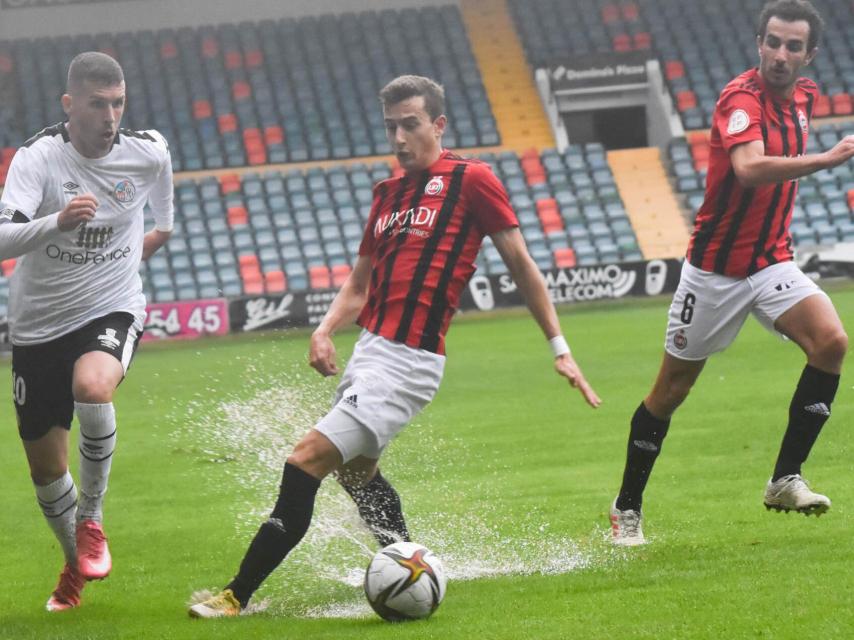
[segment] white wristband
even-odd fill
[[[549,342],[550,346],[555,358],[568,354],[570,354],[570,349],[566,340],[561,334],[550,339]]]

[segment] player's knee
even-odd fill
[[[78,372],[75,376],[73,383],[73,391],[74,399],[79,402],[90,403],[94,404],[111,402],[113,394],[115,390],[115,384],[112,377],[96,369],[90,371]]]
[[[848,337],[843,329],[840,327],[833,331],[825,333],[817,342],[815,346],[816,353],[813,355],[829,366],[838,366],[843,360],[846,354],[848,347]]]
[[[303,471],[318,478],[324,477],[333,471],[340,463],[333,450],[317,439],[308,437],[302,439],[288,458],[287,462],[299,468]]]
[[[67,467],[62,461],[54,460],[46,460],[42,461],[30,461],[30,474],[33,481],[36,485],[43,486],[51,484],[63,476],[67,471]]]

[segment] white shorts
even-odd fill
[[[725,349],[734,341],[750,311],[767,330],[777,333],[773,324],[786,311],[805,298],[816,294],[827,295],[791,261],[780,263],[766,268],[746,278],[734,278],[700,270],[684,261],[679,284],[670,307],[664,350],[675,357],[685,360],[704,360],[712,354]]]
[[[388,444],[414,416],[426,407],[436,394],[443,375],[445,357],[425,350],[418,349],[363,331],[360,336],[337,389],[332,409],[314,428],[334,444],[341,454],[345,463],[359,456],[377,459]]]

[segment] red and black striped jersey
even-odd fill
[[[358,318],[358,324],[372,333],[421,349],[444,355],[446,330],[458,305],[462,290],[475,270],[474,263],[484,236],[519,225],[504,188],[487,163],[475,160],[463,159],[445,150],[438,160],[426,170],[382,181],[374,187],[372,208],[359,251],[359,255],[370,257],[372,267],[367,301]]]
[[[796,180],[745,188],[736,178],[729,154],[736,145],[758,140],[763,141],[766,156],[796,157],[805,153],[810,119],[815,101],[819,93],[816,84],[808,78],[799,78],[790,101],[783,101],[768,92],[757,69],[752,69],[736,77],[722,91],[714,112],[711,132],[709,166],[704,201],[696,215],[695,224],[686,259],[699,269],[732,277],[746,277],[770,265],[793,259],[789,227],[798,184]]]

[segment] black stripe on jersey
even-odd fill
[[[120,144],[120,136],[122,135],[152,142],[158,142],[152,135],[147,132],[143,132],[125,128],[120,128],[115,138],[114,144]]]
[[[420,348],[433,352],[437,351],[439,344],[440,332],[443,321],[449,307],[449,302],[447,296],[447,289],[462,252],[472,231],[473,221],[472,216],[466,216],[459,233],[455,239],[452,248],[435,289],[420,343]]]
[[[790,113],[795,133],[796,133],[796,150],[797,156],[803,155],[804,151],[806,133],[803,130],[800,124],[798,115],[794,104],[790,104]]]
[[[372,310],[375,308],[376,300],[377,273],[375,269],[371,269],[371,281],[369,290],[372,292],[367,302],[368,308]],[[385,181],[378,185],[379,198],[376,210],[377,212],[381,211],[386,197],[388,193],[388,185]],[[369,226],[371,222],[369,218],[368,224]]]
[[[32,137],[25,141],[22,147],[28,148],[34,144],[35,142],[44,137],[51,137],[61,135],[64,142],[69,142],[70,140],[66,129],[64,123],[59,123],[45,128]]]
[[[806,97],[807,99],[806,112],[806,116],[809,122],[812,117],[813,110],[814,106],[814,96],[812,93],[808,93]]]
[[[733,215],[725,236],[715,258],[714,271],[721,274],[725,272],[726,264],[741,225],[755,193],[755,188],[747,188],[743,190],[741,199],[738,208]]]
[[[794,198],[797,188],[797,181],[788,181],[789,191],[784,209],[784,213],[780,218],[780,222],[774,244],[770,246],[765,255],[767,262],[769,266],[778,262],[777,258],[773,254],[777,243],[782,236],[786,233],[787,227],[786,223],[793,206]]]
[[[790,153],[790,146],[788,134],[788,125],[786,121],[786,116],[781,107],[775,103],[774,107],[780,124],[779,128],[782,144],[782,157],[789,157]]]
[[[702,269],[702,264],[705,253],[718,225],[727,211],[730,197],[735,183],[735,175],[733,169],[730,168],[722,183],[716,204],[716,211],[715,215],[704,223],[701,228],[697,231],[691,255],[690,263],[697,268]]]
[[[418,295],[424,284],[429,268],[439,244],[444,235],[459,201],[462,189],[463,175],[467,168],[467,164],[461,163],[454,167],[448,191],[437,218],[436,225],[431,236],[424,246],[414,273],[406,299],[395,339],[404,343],[409,332],[417,305]]]
[[[766,212],[760,234],[754,246],[753,254],[748,269],[749,274],[755,273],[758,269],[758,259],[765,247],[782,194],[785,183],[778,183],[775,187],[771,202]]]
[[[373,331],[378,335],[385,319],[385,310],[394,264],[399,250],[408,237],[407,229],[409,228],[412,216],[407,216],[405,222],[398,231],[398,235],[393,242],[389,241],[390,248],[385,257],[385,268],[377,318]],[[413,210],[418,207],[430,177],[429,172],[424,171],[415,187],[415,191],[406,209]],[[387,237],[391,234],[393,224],[384,232]],[[400,209],[399,202],[392,210],[392,214]],[[402,190],[400,197],[404,194]]]
[[[770,204],[763,219],[763,225],[754,247],[754,249],[748,269],[749,274],[755,273],[757,269],[757,261],[759,256],[765,247],[774,219],[774,215],[780,200],[784,183],[780,183],[775,186],[775,190]],[[768,133],[767,128],[763,122],[761,126],[763,136],[763,140],[766,150],[768,145]]]

